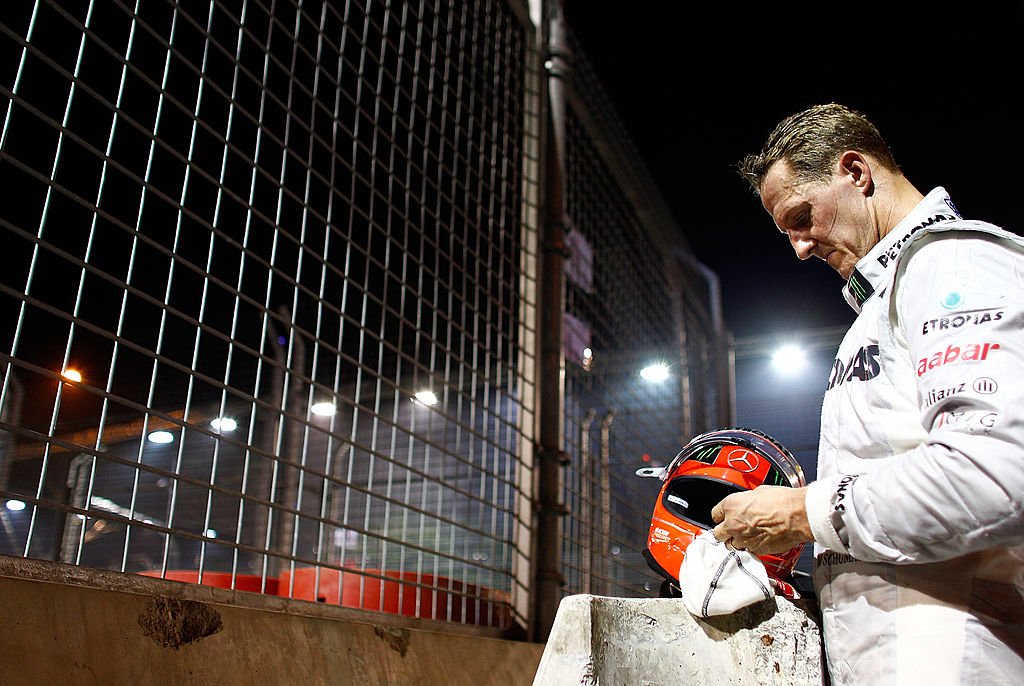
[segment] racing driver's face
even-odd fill
[[[763,205],[772,217],[779,230],[787,235],[796,254],[802,260],[817,256],[848,280],[857,263],[878,241],[880,235],[874,225],[868,199],[870,191],[870,171],[857,153],[846,153],[827,183],[797,181],[788,161],[782,160],[773,165],[763,179],[760,190]]]

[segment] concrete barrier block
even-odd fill
[[[825,683],[817,607],[809,600],[791,601],[778,597],[751,606],[733,614],[702,620],[690,614],[679,599],[645,599],[576,595],[563,598],[533,682],[533,686],[598,686],[739,685],[820,686]]]
[[[131,686],[140,685],[291,686],[526,686],[534,677],[544,646],[505,638],[498,629],[458,625],[202,585],[41,561],[0,556],[0,685],[5,686]]]

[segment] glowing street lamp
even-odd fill
[[[665,380],[669,377],[669,367],[663,363],[656,363],[643,368],[640,372],[640,376],[646,380],[655,383],[659,383]]]
[[[807,360],[804,351],[798,346],[794,344],[787,344],[778,348],[773,354],[772,359],[772,363],[776,370],[785,375],[794,375],[803,369],[806,365]]]
[[[235,419],[228,417],[218,417],[211,420],[211,427],[215,430],[223,433],[235,431],[237,428],[237,422]]]
[[[438,403],[438,398],[431,390],[423,390],[415,393],[416,400],[426,406],[432,406]]]
[[[336,413],[336,407],[333,403],[325,401],[315,403],[310,407],[310,411],[315,415],[327,417],[332,416]]]
[[[174,441],[174,436],[171,432],[162,430],[150,432],[147,438],[150,442],[158,444],[168,444]]]
[[[70,368],[62,372],[61,376],[66,380],[73,382],[79,383],[83,380],[82,374],[77,369]]]

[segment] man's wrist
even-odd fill
[[[806,505],[806,487],[795,489],[791,527],[800,537],[802,541],[809,541],[813,540],[813,532],[810,526]]]
[[[834,525],[833,514],[837,506],[845,507],[845,503],[836,501],[835,496],[844,479],[850,478],[840,475],[833,477],[813,482],[806,488],[805,497],[805,507],[808,521],[808,525],[814,541],[825,548],[845,553],[849,553],[847,542],[842,538]]]

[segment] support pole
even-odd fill
[[[565,204],[566,148],[564,78],[568,71],[568,52],[565,40],[565,27],[560,1],[545,3],[548,32],[546,69],[549,101],[545,151],[544,218],[542,227],[541,278],[538,331],[540,337],[538,439],[538,460],[534,506],[536,534],[533,563],[533,602],[531,627],[532,639],[539,642],[546,640],[554,621],[564,584],[561,555],[561,520],[566,511],[562,502],[564,387],[564,357],[562,349],[562,335],[564,306]]]

